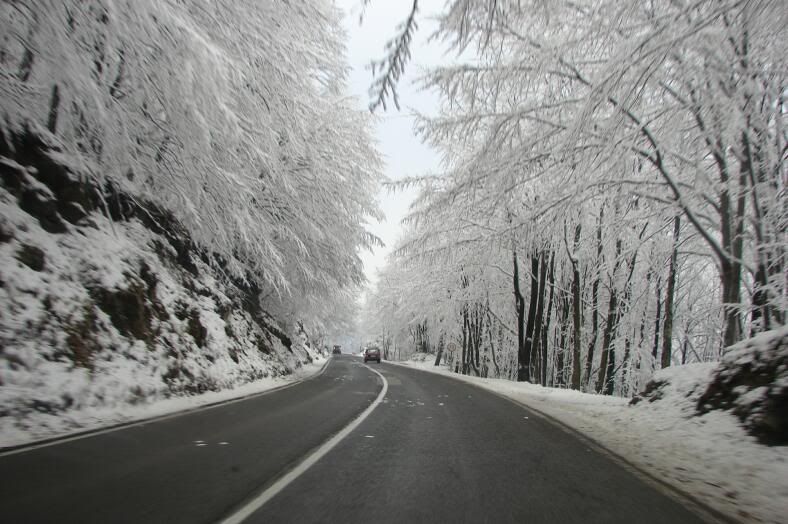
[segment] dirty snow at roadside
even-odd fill
[[[670,368],[658,372],[654,378],[666,381],[661,399],[651,402],[644,400],[633,406],[629,406],[629,399],[591,394],[499,379],[485,379],[454,374],[444,367],[437,368],[429,361],[402,363],[426,371],[438,373],[471,383],[505,396],[556,419],[590,438],[633,464],[717,510],[743,522],[783,523],[788,509],[788,448],[764,446],[747,434],[734,416],[725,411],[714,411],[695,417],[697,400],[710,380],[716,364],[694,364]]]
[[[292,375],[264,378],[225,390],[203,393],[199,395],[161,399],[145,404],[124,407],[121,411],[117,407],[99,406],[57,415],[38,414],[39,420],[32,420],[30,429],[23,429],[4,418],[0,418],[0,448],[18,446],[53,437],[66,437],[71,434],[94,430],[189,411],[209,405],[246,397],[288,385],[315,375],[326,365],[326,359],[317,356],[312,363],[305,364],[293,371]]]

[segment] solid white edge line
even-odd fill
[[[105,427],[98,427],[94,429],[79,431],[75,434],[66,434],[59,437],[48,438],[43,441],[29,443],[11,447],[6,449],[0,448],[0,458],[13,455],[20,454],[39,449],[110,433],[134,427],[160,422],[195,413],[225,406],[231,404],[260,397],[286,389],[309,381],[322,375],[332,360],[330,357],[318,372],[314,374],[270,389],[248,394],[238,397],[221,400],[155,416],[122,422]]]
[[[375,400],[359,415],[339,432],[319,447],[291,470],[231,515],[219,521],[220,524],[239,524],[249,517],[316,463],[363,422],[382,401],[388,391],[388,382],[382,374],[368,366],[365,366],[379,376],[383,382],[383,387]]]

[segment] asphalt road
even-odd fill
[[[703,521],[688,509],[575,436],[515,404],[490,393],[452,379],[391,365],[372,365],[389,383],[385,399],[346,438],[247,519],[249,523],[297,522],[380,523],[454,522],[580,523],[694,523]],[[6,456],[0,456],[0,522],[19,523],[52,522],[182,522],[187,523],[216,522],[237,511],[370,406],[382,389],[382,380],[354,357],[335,357],[322,375],[297,385],[265,395],[172,418]]]

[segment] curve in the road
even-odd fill
[[[0,521],[29,524],[54,522],[86,524],[93,523],[215,523],[301,461],[303,457],[343,429],[372,403],[380,391],[380,378],[354,359],[332,359],[319,377],[276,392],[160,420],[149,421],[109,432],[91,435],[0,457],[0,478],[5,479],[0,494]]]
[[[330,451],[362,423],[381,403],[388,391],[388,382],[382,374],[375,370],[370,368],[373,372],[381,378],[383,386],[376,399],[354,420],[311,453],[291,470],[277,480],[271,485],[230,515],[221,521],[221,524],[240,524],[305,472]]]
[[[707,521],[689,508],[646,483],[606,455],[599,453],[583,440],[517,404],[453,378],[385,364],[375,366],[387,379],[390,387],[382,405],[320,461],[247,518],[247,524],[308,523],[341,522],[345,524],[455,523],[602,524],[698,524]]]

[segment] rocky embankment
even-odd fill
[[[229,277],[222,259],[196,247],[185,230],[168,211],[106,185],[101,187],[89,174],[74,167],[67,156],[43,134],[27,130],[15,136],[0,136],[0,426],[45,435],[49,426],[62,415],[98,408],[116,408],[179,396],[231,388],[260,378],[287,375],[313,359],[301,335],[292,343],[288,332],[259,306],[259,290],[249,280]]]

